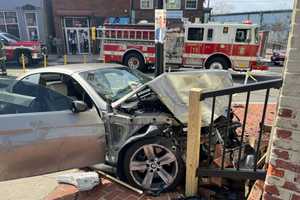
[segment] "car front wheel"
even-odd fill
[[[172,143],[170,140],[163,138],[155,138],[153,139],[147,139],[136,143],[131,146],[127,151],[125,155],[124,168],[124,172],[129,183],[137,187],[146,191],[163,191],[171,189],[177,186],[180,182],[183,177],[184,171],[184,167],[183,162],[179,153],[176,148],[172,147]]]

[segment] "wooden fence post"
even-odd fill
[[[194,88],[190,90],[189,100],[188,119],[188,124],[187,145],[186,168],[186,185],[185,192],[187,197],[193,196],[197,195],[198,189],[198,178],[196,175],[199,164],[200,157],[201,129],[201,105],[200,101],[201,93],[201,89]]]

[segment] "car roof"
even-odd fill
[[[125,66],[117,64],[99,63],[90,63],[86,64],[72,64],[66,65],[50,66],[50,67],[34,69],[29,71],[26,75],[30,74],[41,73],[62,73],[70,75],[77,73],[94,70],[100,69],[111,68],[126,68]]]

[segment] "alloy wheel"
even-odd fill
[[[167,148],[161,145],[155,144],[147,144],[137,149],[133,155],[130,160],[129,166],[130,174],[137,185],[146,190],[150,190],[152,191],[165,189],[173,183],[178,174],[178,162],[174,153]]]

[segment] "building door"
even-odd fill
[[[65,40],[68,54],[89,54],[91,51],[90,39],[90,35],[88,19],[83,17],[82,18],[78,17],[69,17],[64,19]]]

